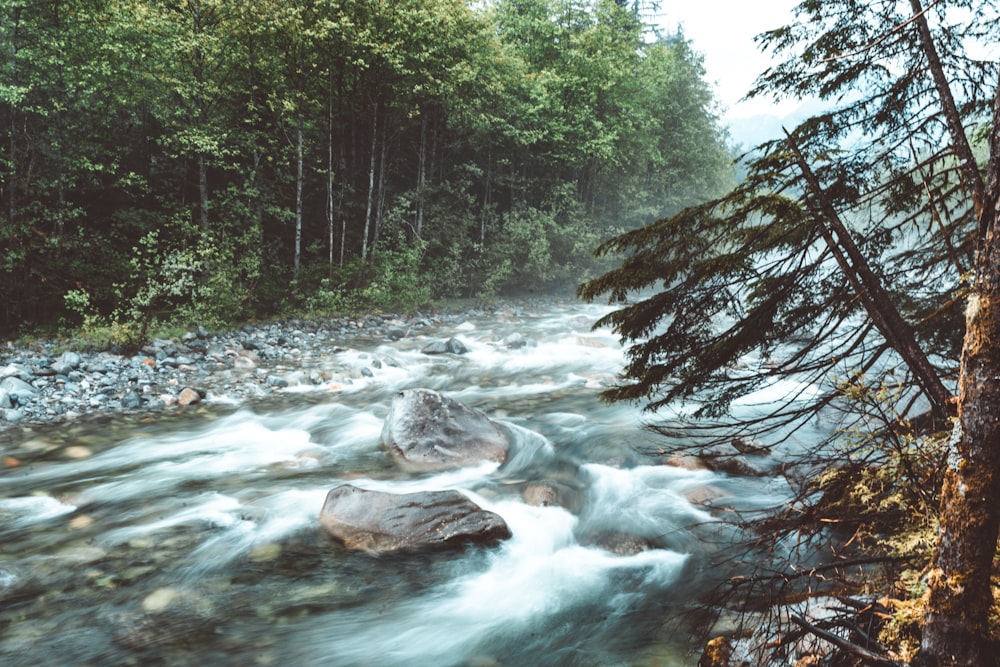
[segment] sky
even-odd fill
[[[661,0],[657,23],[669,30],[681,26],[694,49],[704,55],[708,82],[714,85],[717,98],[721,104],[723,121],[729,121],[761,115],[787,116],[800,105],[794,101],[784,101],[778,107],[770,100],[740,101],[756,79],[769,65],[769,58],[758,50],[753,38],[764,31],[786,25],[794,19],[792,10],[801,0]]]

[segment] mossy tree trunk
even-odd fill
[[[958,420],[954,431],[952,452],[942,490],[939,538],[929,582],[928,604],[924,623],[920,661],[922,665],[979,667],[997,662],[988,641],[989,613],[993,600],[991,577],[1000,526],[1000,218],[1000,88],[994,106],[988,174],[981,218],[979,245],[968,311],[959,384]]]

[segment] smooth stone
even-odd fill
[[[144,611],[152,613],[161,612],[167,608],[179,597],[179,593],[174,589],[170,587],[165,587],[156,590],[145,598],[142,603],[142,607]]]
[[[39,393],[38,389],[32,385],[17,377],[11,376],[0,381],[0,389],[6,390],[12,397],[35,396]]]
[[[26,381],[31,380],[32,374],[26,367],[16,364],[8,364],[8,365],[0,369],[0,378],[14,377]]]
[[[457,490],[396,494],[366,490],[350,485],[342,485],[329,491],[320,515],[320,524],[327,533],[350,549],[364,551],[375,555],[402,550],[425,549],[433,550],[459,548],[469,544],[492,544],[511,537],[510,529],[499,515],[482,509]]]
[[[519,333],[513,333],[503,339],[503,344],[509,349],[519,349],[526,346],[527,342],[523,335]]]
[[[428,355],[449,354],[465,354],[469,352],[468,347],[458,339],[454,338],[450,338],[446,341],[435,341],[422,348],[421,352]]]
[[[176,401],[180,406],[187,406],[196,404],[201,402],[202,398],[201,394],[197,391],[189,387],[185,387],[177,396]]]
[[[394,396],[379,439],[402,468],[423,471],[443,470],[486,462],[504,463],[507,459],[509,444],[508,436],[483,413],[430,389],[411,389],[399,392]]]

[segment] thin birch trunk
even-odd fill
[[[426,112],[421,117],[421,129],[418,159],[417,194],[416,209],[415,234],[418,239],[421,239],[424,220],[424,193],[426,178],[426,164],[428,136],[428,124]]]
[[[200,221],[200,226],[204,235],[207,235],[209,231],[209,197],[207,171],[207,161],[206,156],[203,152],[199,152],[198,157]]]
[[[372,118],[372,136],[370,150],[369,171],[367,201],[363,233],[361,253],[361,260],[363,266],[366,263],[368,255],[368,245],[369,235],[372,219],[375,184],[376,161],[377,153],[377,136],[378,102],[376,101],[373,111]]]

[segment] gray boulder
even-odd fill
[[[709,470],[720,472],[736,476],[757,477],[773,474],[778,468],[780,462],[769,456],[769,449],[763,446],[742,438],[736,438],[729,443],[725,443],[704,447],[697,452],[697,458],[702,465]]]
[[[452,337],[445,341],[436,341],[429,344],[422,348],[421,352],[428,355],[455,354],[459,355],[468,353],[469,349],[466,345],[456,338]]]
[[[388,339],[392,341],[396,341],[406,337],[407,333],[406,329],[402,327],[398,326],[392,326],[387,329],[385,334]]]
[[[51,364],[51,368],[61,375],[67,375],[72,371],[80,367],[82,360],[81,356],[77,353],[72,351],[66,351],[60,355],[58,359]]]
[[[509,349],[518,349],[523,348],[527,345],[527,341],[521,333],[512,333],[503,339],[503,344]]]
[[[16,364],[8,364],[8,365],[0,369],[0,379],[4,379],[10,377],[15,377],[25,381],[30,381],[33,373],[23,366]]]
[[[330,490],[320,514],[320,524],[324,531],[350,549],[364,551],[375,555],[403,550],[436,550],[460,548],[469,544],[491,545],[511,537],[510,529],[499,515],[482,509],[458,491],[451,490],[398,494],[366,490],[350,485],[343,485]]]
[[[23,403],[25,398],[38,395],[38,389],[32,385],[16,377],[8,377],[0,381],[0,389],[6,390],[10,396],[11,400],[15,400],[19,403]]]
[[[381,442],[403,469],[418,471],[433,471],[451,469],[488,461],[502,463],[506,461],[509,449],[509,440],[505,432],[483,413],[430,389],[412,389],[399,392],[394,397],[381,434]]]

